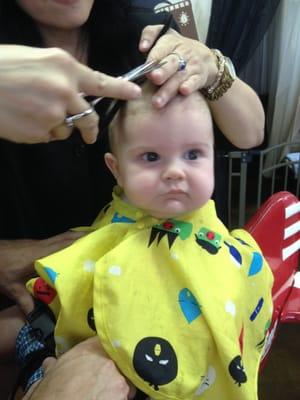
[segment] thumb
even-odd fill
[[[140,39],[139,46],[139,50],[142,52],[146,52],[150,50],[154,44],[156,39],[161,31],[163,27],[163,25],[147,25],[143,30]]]

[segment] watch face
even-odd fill
[[[226,66],[228,70],[229,73],[234,80],[236,77],[236,73],[235,68],[230,58],[226,57]]]

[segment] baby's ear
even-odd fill
[[[109,169],[115,178],[120,187],[121,185],[122,187],[121,176],[120,178],[119,167],[118,162],[115,156],[111,153],[105,153],[104,158],[106,164]]]

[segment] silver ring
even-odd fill
[[[177,53],[176,52],[172,52],[172,53],[169,54],[172,55],[176,55],[178,57],[179,61],[178,67],[177,71],[181,71],[185,70],[187,63],[187,61],[181,56]]]
[[[75,124],[74,125],[74,121],[76,121],[91,114],[93,111],[94,113],[94,109],[95,108],[91,107],[86,110],[80,113],[72,115],[66,117],[64,121],[65,125],[69,128],[74,128]]]

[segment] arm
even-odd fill
[[[94,337],[83,342],[77,345],[60,357],[57,361],[53,359],[46,359],[43,364],[45,375],[43,379],[32,386],[22,400],[63,400],[67,399],[80,400],[84,399],[89,400],[95,399],[100,400],[116,400],[133,399],[135,394],[135,390],[120,373],[112,361],[108,358],[101,345],[98,337]]]
[[[15,346],[16,338],[18,333],[24,324],[25,323],[25,319],[24,315],[16,305],[0,311],[0,330],[1,334],[0,349],[0,357],[1,363],[4,361],[9,361],[13,358]]]
[[[209,86],[215,81],[217,73],[216,59],[210,49],[201,42],[184,37],[172,29],[161,38],[149,53],[149,58],[154,59],[166,58],[168,62],[161,68],[151,73],[149,77],[155,84],[162,85],[153,98],[154,106],[163,107],[178,91],[183,95],[188,95],[192,92]],[[213,116],[218,126],[227,138],[236,146],[243,148],[250,148],[258,145],[263,141],[264,131],[264,112],[260,100],[253,90],[245,83],[239,79],[236,79],[230,89],[217,101],[209,102]],[[142,34],[139,47],[142,52],[148,51],[161,29],[161,25],[146,27]],[[178,57],[169,54],[173,52],[177,53],[186,60],[187,64],[185,71],[178,71]]]
[[[31,312],[33,306],[33,302],[32,298],[25,288],[25,283],[30,277],[34,276],[34,262],[35,260],[48,255],[72,244],[77,239],[84,233],[67,231],[66,232],[47,239],[41,240],[22,239],[18,240],[0,240],[0,291],[17,302],[25,313]]]
[[[241,80],[237,78],[230,89],[218,100],[209,102],[213,117],[219,128],[231,143],[240,148],[245,149],[258,146],[262,143],[264,136],[264,127],[265,119],[263,107],[256,93],[245,83]]]
[[[76,61],[71,55],[61,49],[51,48],[44,49],[12,45],[0,45],[0,116],[1,122],[0,137],[9,140],[22,143],[31,143],[46,142],[57,139],[64,139],[71,135],[72,130],[63,125],[63,121],[67,114],[75,114],[87,110],[91,106],[78,93],[82,92],[89,95],[115,97],[125,99],[134,98],[139,95],[140,89],[132,83],[123,81],[92,70]],[[98,132],[98,125],[99,119],[95,112],[75,123],[87,143],[95,142]]]

